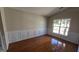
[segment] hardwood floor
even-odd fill
[[[38,37],[25,40],[13,43],[9,45],[8,53],[9,52],[56,52],[54,51],[59,52],[73,52],[77,51],[77,45],[69,42],[68,41],[64,41],[64,40],[51,37],[52,36],[44,35],[46,36],[42,36]],[[61,42],[65,44],[65,46],[62,45],[64,44],[56,44],[58,45],[54,44],[53,45],[53,40],[58,40],[56,41]],[[55,41],[54,43],[56,43]],[[61,46],[62,46],[62,47],[61,48]]]

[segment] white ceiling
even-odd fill
[[[31,13],[39,15],[46,16],[50,15],[52,11],[52,14],[54,14],[58,8],[56,7],[11,7],[14,9],[22,11]]]

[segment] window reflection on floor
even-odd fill
[[[60,50],[60,52],[63,51],[66,46],[66,44],[60,41],[55,38],[52,38],[51,41],[52,46],[52,50],[55,51],[59,52]]]

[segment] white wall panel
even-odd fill
[[[36,31],[31,29],[31,30],[18,31],[12,31],[8,32],[8,35],[9,43],[11,43],[23,40],[35,37],[40,36],[46,34],[46,31],[42,30],[36,30]]]
[[[68,36],[59,35],[54,33],[48,33],[49,35],[56,36],[57,38],[57,36],[65,40],[72,42],[76,44],[79,44],[79,33],[71,32],[69,32]]]

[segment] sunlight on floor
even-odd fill
[[[54,37],[52,40],[51,38],[52,50],[55,51],[63,51],[63,50],[66,46],[66,44],[60,41],[55,39]]]

